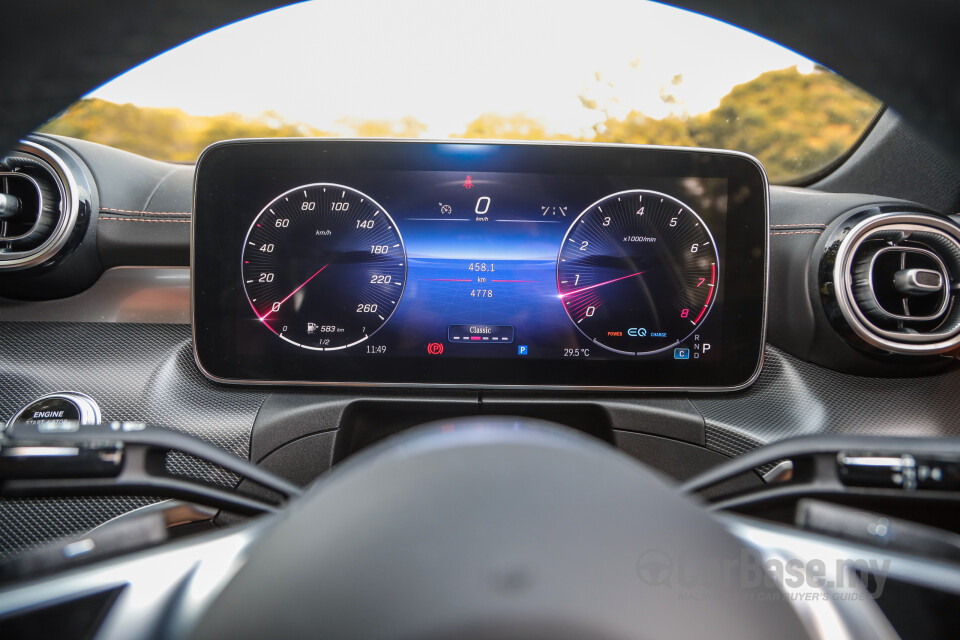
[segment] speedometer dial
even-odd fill
[[[406,279],[406,256],[402,238],[393,220],[386,210],[366,194],[346,186],[328,183],[299,186],[276,197],[256,217],[244,241],[242,275],[247,298],[259,322],[283,340],[304,348],[323,351],[348,348],[365,341],[387,322],[401,299]]]
[[[558,292],[566,313],[578,329],[593,342],[611,351],[632,355],[657,353],[676,346],[686,340],[707,317],[715,299],[719,272],[719,259],[713,237],[703,220],[687,205],[668,195],[648,190],[631,190],[610,195],[589,206],[572,224],[564,238],[557,265]]]

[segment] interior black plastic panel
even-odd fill
[[[162,4],[140,6],[133,12],[126,0],[105,0],[94,5],[63,0],[51,0],[44,2],[13,3],[5,7],[3,44],[6,52],[26,52],[5,73],[6,90],[0,94],[0,148],[4,149],[94,88],[163,51],[220,26],[286,4],[269,0],[211,0],[201,3],[190,0],[171,0]]]
[[[912,127],[891,110],[886,110],[882,116],[848,160],[823,179],[811,185],[811,188],[829,192],[848,192],[876,194],[916,201],[934,210],[952,213],[960,211],[960,164],[948,155],[933,147]]]
[[[106,268],[121,265],[144,265],[157,266],[189,264],[189,238],[194,166],[157,161],[117,149],[81,140],[54,136],[35,136],[39,140],[52,139],[70,148],[83,157],[96,181],[99,193],[99,228],[96,240],[101,263]]]
[[[0,561],[24,551],[39,547],[61,537],[79,535],[120,515],[149,504],[155,501],[148,498],[102,497],[98,498],[22,499],[4,501],[0,507]]]
[[[670,478],[681,481],[725,460],[726,456],[705,449],[704,420],[687,397],[677,394],[592,397],[586,394],[558,399],[520,392],[458,391],[414,393],[392,389],[368,392],[361,397],[336,393],[278,392],[269,394],[259,411],[251,439],[251,460],[296,484],[305,485],[340,462],[385,439],[429,421],[441,423],[474,416],[533,418],[564,425],[619,448]],[[238,487],[244,492],[261,493],[255,485],[243,481]],[[723,488],[742,488],[744,480],[738,479],[740,483]],[[222,513],[219,521],[230,522],[231,518]]]
[[[0,323],[0,387],[4,392],[0,398],[0,415],[7,417],[28,402],[44,394],[62,390],[72,390],[88,394],[100,404],[104,420],[135,420],[164,426],[198,436],[241,457],[247,457],[250,429],[257,411],[266,394],[260,390],[217,386],[204,379],[193,362],[188,328],[180,325],[139,325],[112,323]]]
[[[9,299],[0,302],[0,321],[41,322],[103,322],[169,324],[190,324],[190,270],[183,267],[116,267],[105,271],[91,287],[73,296],[51,300],[30,301]]]
[[[391,390],[371,391],[349,394],[334,391],[313,393],[281,391],[270,393],[262,404],[252,430],[250,459],[259,463],[276,450],[291,442],[319,433],[337,430],[349,424],[360,424],[364,433],[386,428],[396,431],[432,420],[478,414],[480,409],[478,393],[469,391],[451,391],[440,393],[420,393]],[[347,433],[339,446],[343,447],[353,434]]]
[[[777,221],[771,224],[769,291],[768,295],[767,342],[801,359],[837,370],[871,376],[900,376],[920,374],[943,368],[952,361],[948,358],[895,357],[870,355],[853,347],[840,336],[827,319],[820,301],[817,274],[825,243],[824,234],[831,225],[840,225],[852,213],[866,208],[875,209],[885,206],[897,211],[927,211],[921,205],[909,201],[862,194],[837,194],[797,188],[775,187],[771,189],[771,218]]]
[[[610,395],[566,394],[562,399],[531,393],[459,391],[416,393],[385,389],[352,396],[334,392],[275,392],[266,397],[257,416],[251,439],[251,459],[259,463],[276,450],[290,442],[322,432],[340,430],[335,459],[339,461],[388,436],[427,421],[478,415],[498,416],[505,415],[546,419],[611,442],[613,431],[645,433],[703,446],[705,442],[703,419],[688,398],[682,395]]]
[[[27,611],[20,614],[0,619],[0,636],[7,638],[93,638],[101,627],[111,607],[123,591],[123,586],[87,595],[78,598]]]
[[[194,366],[187,325],[145,325],[106,323],[30,323],[2,322],[0,328],[0,419],[4,422],[23,405],[49,392],[72,390],[88,394],[99,403],[105,420],[136,420],[161,425],[201,437],[241,457],[247,457],[250,431],[257,411],[266,394],[262,391],[219,387],[207,381]],[[0,501],[0,555],[62,535],[82,531],[149,501],[143,499],[93,499]],[[233,486],[235,478],[204,466],[186,457],[168,459],[171,471]]]
[[[728,460],[726,456],[705,448],[666,438],[622,431],[613,431],[615,445],[622,451],[674,481],[682,482],[699,474]],[[728,494],[763,486],[764,482],[756,472],[741,475],[714,489],[718,494]],[[706,492],[702,496],[707,497],[713,494]]]
[[[756,383],[744,391],[729,394],[691,396],[692,402],[705,418],[707,447],[729,456],[735,456],[758,446],[790,437],[818,434],[953,437],[960,435],[960,366],[954,365],[946,372],[937,375],[907,378],[866,378],[836,372],[802,361],[774,348],[767,347],[763,373]]]
[[[938,0],[916,0],[908,6],[898,0],[875,0],[869,4],[828,0],[808,0],[771,3],[754,0],[672,0],[669,4],[701,13],[758,33],[836,71],[905,115],[926,137],[960,160],[960,94],[955,90],[960,82],[960,70],[955,63],[957,51],[955,28],[960,18],[960,4]]]
[[[682,482],[708,469],[728,460],[726,456],[706,448],[674,439],[620,430],[611,430],[606,434],[614,446],[673,481]],[[349,437],[343,438],[338,430],[329,430],[304,436],[278,447],[258,460],[258,465],[300,486],[306,487],[322,474],[329,470],[349,447]],[[756,487],[764,483],[757,474],[745,474],[714,488],[713,493],[731,493]],[[255,485],[244,480],[238,486],[238,490],[255,495],[263,495],[264,491]],[[222,512],[216,521],[226,524],[235,520]]]
[[[304,458],[325,450],[330,462],[345,457],[336,447],[334,431],[345,425],[375,425],[390,417],[410,426],[434,417],[478,414],[543,416],[583,430],[602,428],[611,433],[608,440],[622,444],[630,433],[646,434],[732,456],[776,439],[815,433],[960,436],[960,370],[955,366],[941,375],[911,378],[867,378],[836,373],[799,360],[775,348],[767,348],[764,370],[757,382],[746,391],[725,394],[619,395],[502,393],[368,392],[349,396],[335,392],[291,392],[216,385],[203,378],[192,360],[188,325],[0,322],[0,417],[5,419],[23,404],[43,394],[65,389],[88,393],[100,403],[105,419],[144,420],[197,435],[238,455],[259,461]],[[105,498],[6,502],[0,504],[0,555],[69,533],[83,531],[147,501]],[[182,461],[170,462],[182,473],[205,474],[205,470]],[[230,476],[205,475],[213,481],[232,483]],[[297,472],[301,481],[314,471],[307,468]],[[338,445],[352,450],[363,442],[349,446],[349,437]],[[319,458],[313,470],[329,467]],[[437,403],[432,411],[422,411],[429,403]]]

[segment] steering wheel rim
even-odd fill
[[[351,460],[323,480],[260,537],[243,566],[203,616],[193,638],[327,635],[358,638],[578,638],[697,637],[732,638],[807,637],[798,616],[774,585],[761,579],[745,580],[743,571],[760,562],[718,523],[649,470],[614,449],[563,427],[534,419],[468,418],[432,423],[378,445]]]

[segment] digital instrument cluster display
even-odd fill
[[[767,232],[767,185],[759,163],[739,154],[681,149],[580,145],[318,140],[221,142],[207,150],[198,163],[194,206],[193,271],[194,347],[200,369],[216,380],[243,382],[613,388],[734,388],[753,381],[762,356]]]

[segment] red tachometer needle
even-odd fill
[[[329,265],[325,265],[316,272],[278,303],[272,306],[270,311],[259,318],[264,321],[275,309],[277,309],[291,297],[306,285]]]
[[[561,298],[599,287],[621,280],[633,277],[645,273],[642,271],[610,280],[576,289],[560,295]]]

